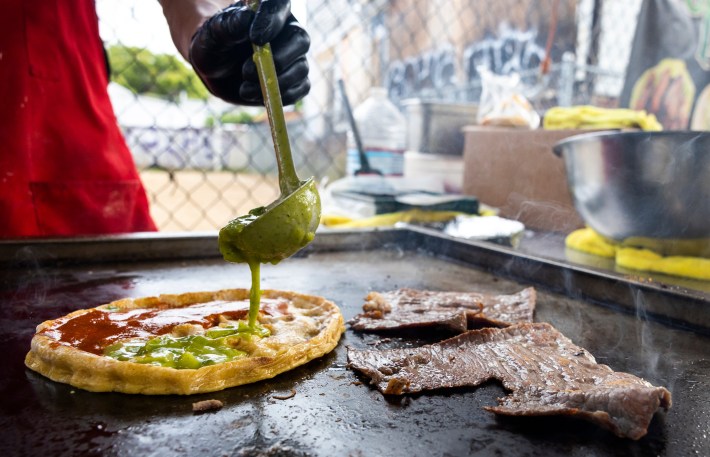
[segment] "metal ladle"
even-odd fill
[[[247,215],[241,216],[229,222],[219,233],[219,248],[225,260],[232,262],[246,262],[250,267],[252,275],[251,304],[249,315],[250,327],[255,324],[260,294],[259,281],[260,263],[276,263],[294,254],[313,240],[317,228],[319,224],[321,208],[320,199],[313,177],[303,181],[298,178],[293,161],[271,48],[268,43],[263,46],[254,45],[254,59],[257,69],[274,145],[279,176],[280,197],[267,206],[253,209]],[[250,6],[254,9],[258,8],[260,1],[253,1]]]

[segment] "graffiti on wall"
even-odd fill
[[[394,61],[390,64],[387,77],[389,93],[395,98],[402,98],[415,93],[420,94],[430,90],[439,90],[456,85],[456,68],[453,48],[443,48],[438,50],[427,52],[415,57],[399,61]]]
[[[512,28],[505,24],[501,24],[498,35],[486,38],[467,47],[464,51],[464,71],[467,83],[481,78],[477,68],[482,67],[496,74],[505,75],[524,72],[538,68],[545,57],[545,49],[537,43],[538,31],[533,29],[523,31]]]
[[[211,147],[212,138],[210,129],[185,128],[177,129],[154,127],[137,127],[129,126],[123,128],[125,138],[132,152],[136,164],[139,169],[144,169],[155,167],[171,170],[192,168],[205,169],[213,169],[220,161],[220,157],[213,152],[215,148]]]
[[[268,124],[264,123],[254,124],[228,124],[213,128],[194,128],[190,127],[170,128],[151,126],[145,127],[127,126],[121,127],[138,169],[159,168],[169,170],[196,169],[205,170],[249,170],[257,173],[272,174],[277,172],[277,165]],[[306,121],[294,121],[288,123],[290,135],[293,135],[292,147],[299,149],[306,149],[298,140],[305,137]],[[305,160],[304,155],[300,154],[301,161]],[[296,160],[297,167],[303,164]],[[307,160],[316,160],[309,156]]]
[[[504,75],[523,72],[537,68],[544,58],[545,49],[537,43],[538,33],[536,29],[522,30],[513,28],[502,22],[496,35],[491,35],[464,48],[463,59],[461,65],[464,82],[470,83],[480,79],[478,68],[483,67],[495,73]],[[457,87],[456,62],[455,53],[452,48],[443,48],[438,50],[426,52],[411,58],[392,62],[388,70],[387,86],[391,95],[396,98],[425,94],[427,90],[440,91],[448,87]]]

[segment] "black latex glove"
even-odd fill
[[[308,65],[305,55],[310,46],[310,38],[290,12],[290,0],[262,0],[256,14],[241,1],[221,11],[205,21],[195,34],[190,45],[189,58],[195,70],[206,86],[214,95],[228,102],[243,105],[263,105],[263,98],[255,65],[252,59],[253,52],[252,43],[259,45],[270,43],[275,64],[283,105],[293,104],[309,92]]]

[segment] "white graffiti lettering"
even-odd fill
[[[454,54],[453,49],[448,48],[425,53],[419,56],[401,61],[393,61],[388,69],[387,80],[387,86],[391,95],[396,98],[403,98],[414,93],[421,94],[429,90],[437,90],[456,85],[456,74]]]
[[[502,22],[499,26],[498,36],[485,38],[466,47],[463,54],[462,73],[466,83],[480,80],[477,67],[482,66],[497,74],[509,74],[537,68],[544,58],[544,48],[537,44],[538,32],[534,30],[520,31]],[[418,56],[393,62],[389,66],[387,74],[387,86],[390,96],[396,99],[401,99],[415,95],[419,96],[426,95],[427,91],[433,92],[457,85],[455,50],[451,47],[423,53]]]
[[[537,31],[533,30],[522,31],[514,29],[504,23],[500,25],[498,36],[485,39],[466,48],[464,52],[464,68],[466,77],[468,82],[480,79],[477,68],[482,67],[496,74],[505,75],[522,72],[538,67],[544,58],[545,54],[544,48],[536,43]]]

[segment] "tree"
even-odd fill
[[[188,97],[198,99],[208,99],[209,93],[193,70],[184,65],[176,56],[165,54],[154,54],[147,49],[117,45],[109,46],[107,51],[111,68],[111,80],[129,89],[136,94],[148,94],[174,101],[178,100],[184,91]]]

